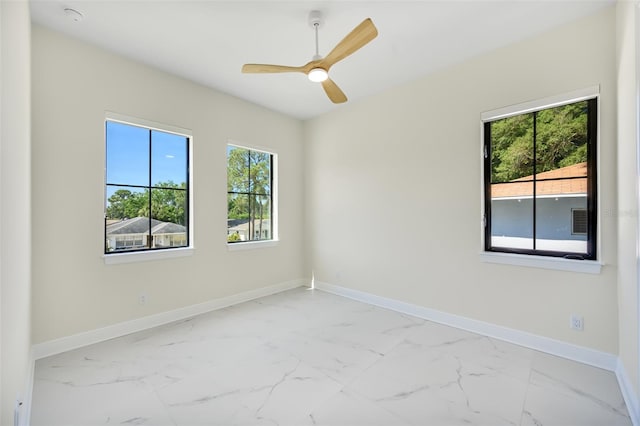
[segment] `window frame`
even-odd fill
[[[278,154],[273,150],[268,148],[242,143],[232,140],[228,140],[225,146],[225,152],[227,179],[228,178],[228,158],[227,154],[229,147],[233,147],[266,154],[270,155],[270,169],[271,189],[270,193],[271,215],[271,239],[255,240],[239,241],[231,242],[227,240],[226,244],[229,251],[247,250],[261,248],[273,247],[277,245],[279,241],[278,210]],[[228,230],[229,211],[227,207],[226,217]],[[228,190],[228,180],[227,181],[227,188],[226,197],[231,193]]]
[[[103,216],[102,225],[103,229],[102,248],[102,256],[105,264],[116,264],[191,256],[195,248],[194,237],[193,181],[193,136],[192,131],[188,129],[140,118],[107,111],[105,114],[103,123],[104,151],[103,202]],[[187,238],[187,245],[180,247],[160,247],[152,249],[144,249],[119,252],[106,252],[106,215],[108,182],[107,181],[107,160],[106,156],[107,146],[107,139],[106,130],[107,122],[113,122],[142,128],[152,131],[174,134],[186,138],[187,159],[186,206],[188,211],[186,216]]]
[[[555,96],[514,105],[482,113],[480,122],[481,196],[481,246],[480,255],[482,262],[497,263],[590,273],[600,273],[602,262],[601,240],[600,236],[601,230],[600,221],[602,216],[598,194],[599,183],[600,145],[600,94],[599,85]],[[594,212],[595,218],[589,226],[591,234],[587,244],[591,256],[574,256],[574,253],[553,252],[516,249],[490,248],[490,207],[486,206],[490,204],[491,172],[491,158],[489,146],[485,155],[487,123],[506,118],[534,112],[592,99],[595,110],[589,118],[591,127],[588,129],[592,145],[589,147],[588,168],[589,179],[587,180],[589,187],[587,193],[591,195],[587,197],[588,208]]]

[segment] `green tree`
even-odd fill
[[[249,199],[248,195],[238,194],[232,193],[234,194],[228,194],[228,219],[249,219]]]
[[[137,217],[147,198],[143,193],[137,192],[133,192],[129,190],[119,189],[108,199],[107,214],[107,219],[124,219]]]
[[[166,182],[161,182],[156,185],[160,188],[151,188],[151,217],[164,222],[168,222],[185,225],[186,221],[186,183],[176,184],[171,181]],[[133,192],[129,190],[119,189],[108,199],[107,214],[107,219],[125,219],[137,217],[149,217],[149,190],[147,189],[141,192]]]
[[[586,161],[587,137],[587,107],[586,101],[555,108],[544,110],[538,113],[537,144],[537,172],[542,172]]]
[[[535,114],[524,114],[499,120],[491,123],[492,166],[492,182],[506,182],[523,177],[532,175],[534,171],[534,156],[533,143],[534,139],[533,122],[535,115],[536,123],[536,139],[535,168],[537,173],[548,171],[586,161],[587,157],[587,102],[583,101],[572,104],[543,110]]]
[[[183,225],[187,224],[185,215],[186,209],[186,183],[177,184],[171,181],[156,184],[157,187],[151,188],[151,218],[165,222],[169,222]],[[149,217],[149,202],[148,204],[149,195],[148,190],[145,190],[145,197],[147,201],[138,212],[138,216]]]

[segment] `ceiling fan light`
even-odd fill
[[[328,79],[328,72],[322,68],[314,68],[308,72],[308,78],[313,82],[322,82]]]

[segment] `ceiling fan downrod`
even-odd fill
[[[309,17],[309,24],[314,28],[315,32],[315,54],[312,59],[312,61],[318,61],[323,58],[319,55],[319,39],[318,30],[322,23],[322,16],[320,11],[315,10],[310,12]],[[324,68],[317,67],[310,70],[308,74],[309,81],[318,82],[322,82],[328,79],[328,72]]]
[[[318,32],[319,24],[317,23],[314,24],[315,32],[315,53],[314,60],[318,60],[322,58],[320,56],[319,53],[319,49]]]

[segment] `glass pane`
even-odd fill
[[[584,230],[584,224],[581,220],[577,229],[574,229],[574,211],[586,211],[587,207],[586,196],[568,196],[560,195],[556,197],[541,197],[537,199],[536,214],[536,231],[537,237],[536,244],[536,248],[540,250],[547,250],[565,252],[587,254],[587,233],[578,232]]]
[[[520,179],[531,180],[533,173],[533,114],[524,114],[495,121],[491,123],[491,183],[509,182]]]
[[[537,113],[536,124],[537,128],[536,147],[536,179],[566,178],[585,176],[583,168],[587,161],[587,101],[583,101],[572,104],[544,110]]]
[[[496,247],[522,249],[533,249],[533,114],[525,114],[494,121],[491,125],[491,246]]]
[[[186,191],[178,189],[163,189],[151,188],[152,208],[152,228],[151,232],[153,236],[152,248],[173,247],[187,246],[187,206]]]
[[[491,184],[491,246],[496,247],[520,249],[533,249],[533,182],[511,182]]]
[[[149,200],[147,191],[136,188],[121,186],[107,186],[106,201],[106,235],[105,248],[106,252],[142,249],[146,247],[147,237],[149,231],[148,218],[148,204]]]
[[[249,151],[245,149],[232,146],[228,146],[227,151],[227,157],[228,163],[227,170],[228,174],[227,178],[228,192],[249,192]]]
[[[259,194],[263,195],[271,193],[271,155],[263,152],[250,151],[250,193]]]
[[[271,201],[269,196],[265,196],[253,195],[251,202],[251,212],[253,227],[252,239],[257,240],[267,240],[272,239],[271,226]]]
[[[153,186],[170,187],[175,187],[174,184],[186,186],[187,178],[187,157],[188,139],[186,137],[154,130],[152,133],[152,156],[151,173]]]
[[[250,229],[250,218],[249,196],[245,194],[228,194],[228,242],[249,241],[252,234],[252,229]]]
[[[108,184],[135,185],[149,185],[149,130],[139,127],[108,121],[106,124],[106,179]]]
[[[130,219],[144,215],[148,210],[148,195],[147,191],[136,187],[118,186],[107,186],[106,201],[106,216],[107,220],[121,220]]]
[[[587,207],[587,102],[585,101],[541,111],[537,115],[537,155],[536,194],[537,198],[536,211],[536,249],[587,254],[587,234],[579,231],[584,229],[573,229],[574,210],[585,211]]]

